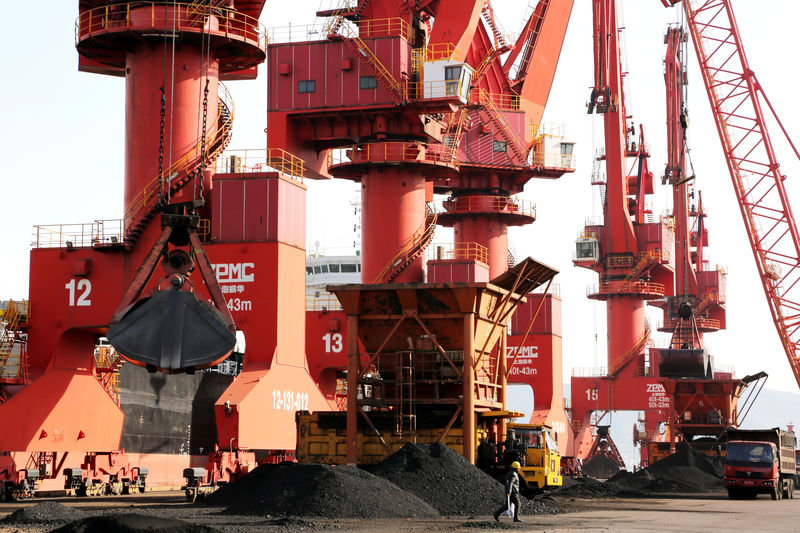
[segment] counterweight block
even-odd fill
[[[150,367],[166,373],[179,373],[196,368],[206,368],[217,364],[226,358],[232,351],[236,341],[235,335],[227,326],[221,313],[206,303],[199,300],[193,293],[179,290],[157,290],[153,295],[134,304],[118,323],[110,327],[107,336],[113,347],[126,359],[139,366]]]

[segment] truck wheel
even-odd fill
[[[794,481],[791,477],[788,481],[788,499],[793,499],[794,497]]]
[[[782,492],[782,488],[780,487],[775,487],[771,493],[771,499],[777,501],[781,499]]]

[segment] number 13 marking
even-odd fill
[[[322,338],[325,343],[325,351],[329,353],[331,352],[340,353],[342,350],[343,346],[342,342],[343,338],[341,333],[326,333]]]

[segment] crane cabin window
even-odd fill
[[[315,80],[303,80],[298,82],[298,93],[315,93]]]
[[[507,143],[504,141],[500,141],[494,140],[493,143],[493,151],[496,152],[506,152],[507,150]]]
[[[448,96],[455,96],[459,94],[459,88],[461,79],[462,65],[450,66],[444,68],[445,78],[445,94]]]

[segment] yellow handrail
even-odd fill
[[[642,253],[639,261],[636,265],[627,275],[623,280],[626,288],[631,282],[645,271],[647,267],[652,266],[656,263],[661,261],[661,255],[660,250],[649,250]]]
[[[516,111],[520,110],[520,97],[517,95],[501,93],[492,93],[480,88],[471,89],[470,97],[470,101],[477,102],[484,105],[490,102],[497,108],[499,109],[511,111]]]
[[[359,22],[359,36],[363,38],[397,37],[401,37],[408,41],[411,33],[411,27],[406,21],[399,17],[376,19],[368,19]]]
[[[330,311],[335,310],[341,310],[342,306],[338,299],[335,295],[327,294],[323,296],[314,298],[306,296],[306,311],[319,311],[326,310]]]
[[[215,28],[206,17],[198,17],[197,2],[168,4],[163,2],[134,2],[106,5],[83,11],[75,21],[75,44],[94,35],[116,31],[148,30],[163,31],[166,24],[171,32],[173,28],[177,31],[197,31],[223,35],[228,39],[237,38],[255,42],[260,49],[267,50],[266,28],[255,18],[235,10],[214,6],[211,11],[217,23]],[[145,14],[149,8],[150,14],[149,19]]]
[[[405,97],[402,85],[383,64],[368,45],[361,39],[356,31],[352,28],[350,24],[342,23],[333,31],[328,31],[331,35],[342,29],[341,34],[345,42],[364,62],[383,86],[398,102]],[[365,27],[366,23],[371,21],[365,21],[361,28]]]
[[[401,249],[386,265],[382,270],[375,278],[372,283],[378,284],[391,282],[408,264],[412,260],[423,251],[432,238],[435,230],[437,218],[437,212],[428,205],[426,205],[426,216],[420,228],[410,237],[408,241]]]
[[[511,146],[512,150],[518,155],[521,164],[527,164],[527,156],[531,146],[526,146],[524,142],[504,117],[491,93],[478,89],[477,91],[478,101],[489,113],[490,117],[495,123],[500,133]],[[512,106],[514,105],[514,97],[512,96],[505,100],[501,99],[501,105],[505,104]],[[519,104],[518,97],[516,101],[517,109]]]
[[[600,283],[599,286],[591,287],[587,288],[587,295],[632,293],[659,296],[664,296],[665,292],[665,286],[660,283],[636,281],[625,284],[621,279],[617,281],[605,282]]]
[[[457,260],[461,259],[470,260],[474,260],[488,265],[488,248],[476,242],[461,242],[442,245],[437,244],[433,249],[429,248],[426,256],[428,260]]]
[[[209,163],[213,163],[217,156],[223,151],[225,142],[219,142],[227,137],[231,129],[234,113],[234,108],[228,90],[223,84],[219,83],[222,94],[219,100],[218,112],[216,122],[217,124],[225,109],[228,113],[226,120],[215,129],[211,138],[206,140],[206,158]],[[124,217],[126,227],[130,225],[137,214],[148,206],[153,205],[160,191],[159,186],[159,178],[157,176],[145,185],[128,204]],[[180,182],[179,178],[184,177],[199,164],[202,139],[200,139],[195,146],[169,166],[164,172],[164,183],[172,181]]]
[[[471,81],[472,85],[476,85],[488,70],[493,61],[497,56],[497,51],[495,48],[491,48],[484,57],[481,62],[475,70]]]
[[[0,336],[0,381],[15,384],[24,384],[28,382],[27,356],[27,348],[25,338],[20,336],[20,325],[28,320],[30,310],[29,301],[16,302],[11,300],[4,311],[0,311],[0,315],[6,323]],[[19,353],[13,353],[17,342],[21,343]],[[11,363],[16,359],[16,364]]]
[[[327,158],[329,168],[341,165],[375,162],[425,162],[433,164],[441,163],[446,164],[458,165],[458,161],[453,154],[444,150],[439,150],[438,145],[426,146],[416,142],[398,142],[371,143],[351,146],[329,151]]]
[[[260,149],[249,149],[225,150],[221,156],[216,159],[216,173],[239,173],[262,172],[273,170],[278,171],[302,183],[305,176],[305,164],[302,159],[280,148],[265,148]]]
[[[454,197],[449,198],[442,203],[442,207],[448,212],[456,213],[467,212],[486,212],[515,214],[536,217],[536,205],[529,200],[516,197],[480,195],[471,195],[452,198]]]
[[[643,350],[650,338],[651,329],[649,321],[645,321],[645,331],[641,338],[626,352],[619,359],[615,361],[614,366],[610,368],[609,375],[614,376]]]
[[[454,44],[447,42],[449,43],[431,43],[424,47],[424,62],[431,61],[448,60],[453,59],[455,55],[460,55],[460,51]]]
[[[462,107],[460,111],[451,114],[446,134],[443,140],[443,157],[447,157],[452,160],[456,160],[458,147],[460,143],[461,136],[468,117],[468,112],[466,107]]]

